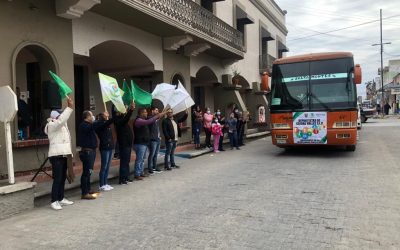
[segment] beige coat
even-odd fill
[[[57,119],[52,119],[50,118],[47,120],[48,122],[44,130],[44,132],[48,135],[49,141],[49,150],[48,157],[55,156],[61,156],[72,155],[71,142],[71,137],[67,126],[67,122],[69,118],[73,111],[71,108],[67,107]]]

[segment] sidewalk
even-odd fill
[[[34,194],[35,198],[35,206],[48,205],[48,201],[51,193],[52,180],[46,175],[42,173],[37,176],[39,180],[35,188]],[[213,153],[214,152],[207,148],[203,149],[194,149],[194,144],[184,145],[178,147],[175,154],[176,158],[175,160],[177,165],[184,165],[187,160],[209,153]],[[80,191],[80,182],[81,168],[80,162],[74,167],[75,177],[74,182],[70,184],[66,181],[65,190],[67,196],[75,195],[79,195]],[[99,174],[100,168],[100,157],[97,156],[94,170],[91,176],[92,190],[94,191],[98,189]],[[114,180],[119,177],[119,160],[113,160],[110,168],[108,177],[112,185],[118,183]],[[158,158],[158,166],[163,170],[164,163],[165,149],[161,149]],[[248,139],[254,139],[269,135],[269,132],[262,132],[260,133],[252,134],[245,137]],[[135,153],[133,151],[130,167],[131,175],[134,171]],[[229,140],[227,138],[223,140],[225,145],[229,144]],[[145,161],[145,170],[147,170],[147,155]],[[33,177],[31,176],[23,176],[25,179]],[[163,174],[167,171],[162,171],[164,172],[154,174]],[[51,171],[46,171],[50,174],[51,174]]]

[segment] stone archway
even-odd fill
[[[48,70],[58,73],[58,64],[54,55],[49,48],[42,44],[34,42],[26,42],[21,44],[15,49],[12,60],[13,87],[17,94],[24,100],[19,100],[19,115],[15,127],[20,133],[13,133],[17,139],[32,139],[45,137],[43,130],[46,120],[51,109],[56,108],[61,108],[61,100],[58,94],[58,86],[50,82],[50,76]]]
[[[191,80],[192,86],[192,95],[196,105],[200,105],[201,108],[204,109],[208,106],[212,111],[215,107],[214,102],[214,89],[216,84],[218,84],[218,78],[214,72],[211,68],[207,66],[203,66],[197,71],[196,76]]]

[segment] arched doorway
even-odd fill
[[[129,86],[132,79],[140,88],[150,92],[155,86],[155,82],[161,82],[162,76],[161,72],[156,72],[154,68],[154,64],[141,50],[130,44],[125,42],[114,40],[108,40],[94,46],[89,51],[89,56],[78,55],[74,55],[75,102],[76,106],[75,118],[77,126],[82,120],[81,115],[84,110],[90,110],[96,114],[104,111],[104,106],[99,83],[98,74],[100,72],[116,78],[122,89],[122,81],[126,79]],[[107,108],[110,113],[111,107],[110,103]]]
[[[213,111],[214,107],[214,92],[213,94],[214,85],[218,83],[218,78],[211,68],[206,66],[202,66],[196,74],[196,78],[192,78],[191,84],[192,82],[192,94],[195,104],[200,106],[203,109],[209,106]]]
[[[61,108],[61,100],[58,94],[58,88],[56,84],[50,82],[49,70],[57,72],[55,58],[49,49],[42,45],[38,44],[27,44],[22,46],[16,53],[14,60],[14,79],[15,89],[19,99],[18,105],[19,109],[17,121],[18,127],[18,139],[21,140],[42,138],[47,136],[42,132],[51,109],[57,108]]]

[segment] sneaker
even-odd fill
[[[64,205],[71,205],[75,203],[65,198],[62,199],[64,200],[59,201],[59,204],[63,206]]]
[[[128,182],[126,181],[120,181],[119,184],[122,185],[128,185]]]
[[[150,175],[154,175],[154,171],[148,171],[149,176]]]
[[[170,167],[178,169],[181,167],[177,165],[174,165]]]
[[[167,167],[166,166],[165,170],[169,171],[173,169],[171,167]]]
[[[143,180],[143,177],[139,176],[134,177],[135,180]]]
[[[128,183],[132,183],[133,181],[134,180],[127,178],[129,179],[126,179],[127,184]]]
[[[149,175],[147,174],[142,174],[141,177],[146,178],[144,177],[149,177]]]
[[[219,153],[221,151],[217,150],[215,151],[213,152],[215,153]]]
[[[91,194],[84,194],[86,195],[82,195],[81,198],[82,199],[89,200],[93,200],[97,198],[97,197]]]
[[[156,173],[160,173],[164,171],[161,171],[163,170],[157,169],[153,171]]]
[[[106,185],[103,186],[98,189],[101,191],[110,191],[111,189]]]
[[[55,210],[61,210],[62,208],[58,201],[54,201],[56,202],[51,203],[51,208]]]
[[[238,147],[235,148],[238,150],[240,150],[240,148]]]
[[[105,185],[107,186],[109,190],[113,190],[115,188],[107,184]]]

